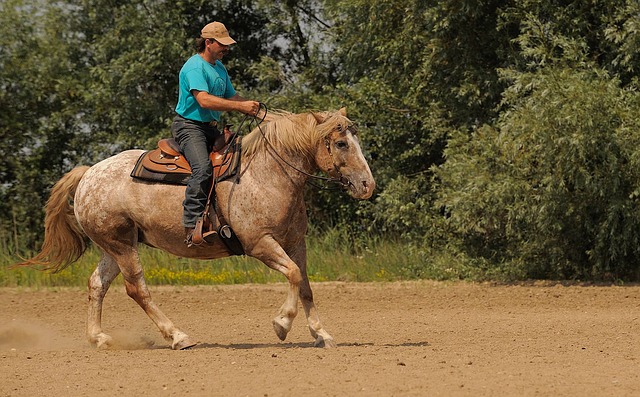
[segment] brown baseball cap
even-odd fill
[[[229,45],[234,44],[237,42],[231,38],[227,29],[222,23],[218,22],[213,22],[206,25],[201,31],[201,37],[204,38],[214,39],[220,43],[224,45]]]

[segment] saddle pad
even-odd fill
[[[170,173],[163,173],[150,170],[143,166],[144,161],[155,151],[145,151],[138,159],[130,175],[136,179],[152,182],[179,185],[186,185],[191,174],[190,172],[184,173],[178,173],[174,172]]]
[[[187,161],[181,156],[176,158],[164,156],[159,148],[151,151],[144,152],[138,159],[130,175],[134,178],[151,182],[180,185],[186,185],[191,174],[191,170]],[[211,154],[211,158],[214,169],[214,175],[217,182],[231,178],[237,175],[240,163],[241,151],[241,144],[239,136],[238,139],[234,139],[227,150],[223,153],[215,152]]]

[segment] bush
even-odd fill
[[[622,89],[617,80],[598,70],[578,70],[558,67],[520,76],[506,96],[509,108],[495,125],[479,128],[470,136],[462,132],[452,138],[446,151],[447,161],[437,172],[441,184],[438,204],[446,207],[449,217],[446,223],[451,229],[454,246],[475,263],[489,264],[515,277],[546,278],[630,279],[636,277],[640,252],[640,217],[637,202],[639,192],[638,154],[640,125],[637,119],[639,99],[638,92]]]

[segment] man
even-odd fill
[[[188,182],[183,203],[184,208],[182,221],[185,228],[187,245],[191,246],[193,233],[197,219],[205,210],[212,172],[212,165],[209,158],[209,149],[220,134],[218,125],[222,111],[237,111],[255,116],[260,108],[259,102],[246,99],[237,94],[221,61],[228,52],[231,45],[237,43],[230,36],[225,26],[219,22],[213,22],[206,25],[201,31],[201,37],[196,39],[197,53],[186,61],[179,74],[179,96],[176,108],[177,115],[172,123],[172,133],[179,144],[182,152],[192,168],[192,174]]]

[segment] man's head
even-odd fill
[[[213,22],[206,25],[201,31],[201,37],[205,39],[214,39],[219,43],[227,46],[236,43],[236,41],[230,37],[229,33],[223,23],[217,22]]]
[[[206,25],[201,31],[201,37],[196,39],[196,51],[203,56],[207,62],[214,63],[218,60],[221,60],[229,51],[231,43],[235,45],[236,41],[230,37],[227,29],[221,22],[213,22]]]

